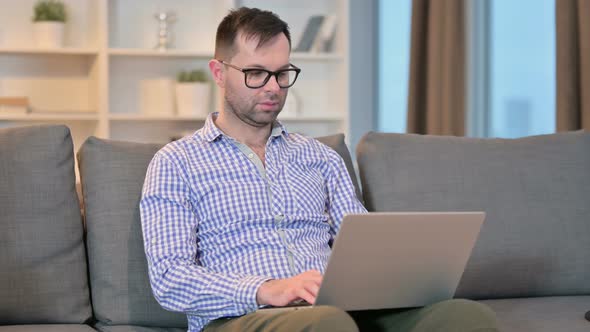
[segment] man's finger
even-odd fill
[[[319,290],[319,285],[313,282],[306,282],[308,283],[304,283],[304,288],[315,297],[317,297]]]
[[[300,298],[306,301],[311,304],[315,303],[316,296],[315,296],[309,291],[305,288],[303,288],[303,287],[299,289],[297,293],[299,298]]]
[[[310,281],[317,285],[319,287],[321,284],[323,280],[323,277],[321,276],[316,276],[318,277],[309,278],[308,281]]]
[[[311,275],[318,276],[320,276],[321,278],[322,275],[320,271],[315,270],[311,270],[309,271]]]
[[[308,271],[308,272],[301,274],[293,278],[298,278],[304,280],[313,280],[317,283],[321,283],[322,279],[323,281],[323,277],[321,274],[317,273],[311,273],[311,271]]]

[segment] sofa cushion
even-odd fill
[[[20,325],[4,326],[0,326],[0,332],[96,332],[96,330],[92,328],[87,325],[60,325],[57,324],[53,325]]]
[[[139,202],[146,170],[153,156],[163,145],[157,144],[146,144],[105,140],[91,137],[84,143],[78,154],[85,206],[87,230],[87,239],[89,266],[94,312],[102,327],[110,325],[131,325],[187,328],[186,315],[164,311],[152,296],[142,238],[139,208]],[[352,171],[351,157],[344,143],[344,138],[342,134],[320,138],[321,141],[339,152]]]
[[[126,325],[169,326],[186,328],[187,320],[184,314],[168,312],[161,308],[152,295],[148,276],[148,272],[142,239],[139,209],[139,202],[146,169],[154,154],[160,149],[162,145],[111,141],[90,137],[81,147],[78,156],[85,208],[89,270],[91,284],[94,313],[97,320],[108,325]]]
[[[572,296],[568,297],[552,297],[530,298],[490,300],[479,301],[489,306],[496,312],[501,332],[520,332],[524,331],[547,332],[563,331],[572,332],[585,332],[590,331],[590,322],[585,319],[584,315],[590,308],[590,296]]]
[[[153,327],[149,327],[129,325],[120,325],[116,326],[100,325],[100,324],[94,327],[99,331],[104,332],[185,332],[188,330],[185,328],[171,328]]]
[[[0,325],[27,324],[70,324],[83,323],[91,317],[90,296],[88,287],[85,251],[83,240],[83,225],[75,185],[73,144],[69,129],[64,126],[31,126],[27,127],[0,129],[0,321]]]
[[[367,208],[372,211],[485,211],[487,216],[457,291],[457,297],[480,299],[557,295],[590,294],[590,266],[587,262],[590,244],[590,133],[574,132],[514,139],[484,139],[375,133],[368,134],[359,142],[357,159]]]
[[[352,160],[348,147],[346,146],[344,138],[345,138],[344,134],[336,134],[333,135],[318,137],[316,139],[326,145],[330,147],[338,153],[343,159],[345,164],[354,186],[357,197],[362,203],[362,195],[359,186],[356,174],[354,168]]]

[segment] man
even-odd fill
[[[220,112],[209,116],[204,126],[193,135],[167,145],[155,155],[148,169],[140,205],[145,248],[153,294],[165,309],[187,313],[190,331],[271,331],[358,331],[358,325],[374,330],[375,326],[407,327],[408,331],[417,326],[455,329],[465,323],[465,331],[488,328],[493,331],[493,314],[480,304],[466,301],[450,301],[417,310],[347,313],[334,307],[320,307],[275,313],[254,312],[262,305],[283,306],[300,299],[314,304],[330,252],[329,242],[337,235],[344,214],[367,212],[357,198],[343,161],[335,151],[313,139],[287,131],[276,119],[283,106],[290,86],[295,83],[300,70],[289,62],[291,44],[288,26],[273,13],[256,9],[240,8],[224,18],[217,30],[215,58],[208,63],[215,82],[223,91],[224,105]],[[444,320],[456,321],[455,325],[441,325]]]

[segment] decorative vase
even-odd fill
[[[41,48],[59,48],[63,47],[64,23],[60,22],[50,21],[43,21],[39,22],[34,22],[34,33],[35,37],[36,45]]]
[[[176,107],[178,116],[193,117],[206,117],[209,112],[210,97],[211,87],[209,83],[176,83]]]

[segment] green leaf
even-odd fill
[[[34,11],[33,22],[52,21],[65,23],[67,18],[67,14],[66,9],[64,3],[58,0],[43,0],[37,2],[34,7]]]

